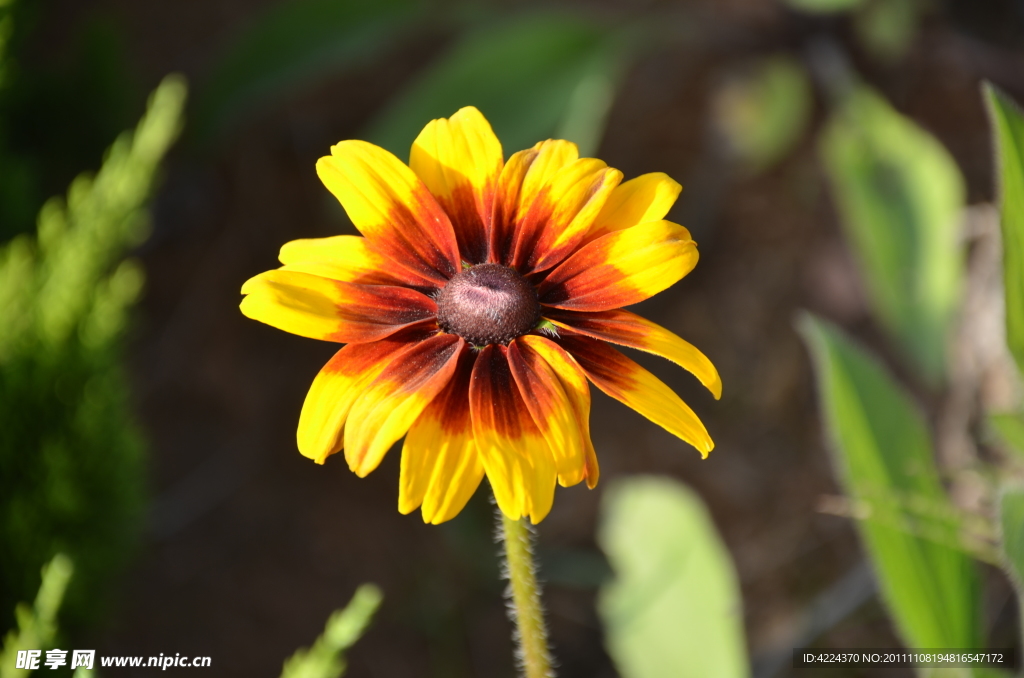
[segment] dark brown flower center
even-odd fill
[[[511,268],[498,264],[479,264],[454,276],[440,292],[436,300],[438,308],[437,321],[443,330],[460,336],[472,345],[505,344],[530,331],[540,319],[540,306],[534,287]]]

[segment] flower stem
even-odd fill
[[[498,509],[498,514],[501,525],[501,534],[504,540],[508,579],[510,583],[507,594],[510,600],[509,614],[517,626],[516,639],[524,678],[551,678],[554,674],[551,669],[551,661],[540,599],[540,591],[536,577],[532,551],[532,530],[525,517],[520,520],[511,520]]]

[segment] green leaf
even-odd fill
[[[1024,412],[990,414],[987,418],[988,424],[1009,447],[1019,455],[1024,455]]]
[[[598,609],[604,623],[607,647],[623,678],[728,678],[749,676],[743,633],[742,606],[733,565],[700,499],[690,489],[668,478],[640,476],[614,482],[605,495],[598,538],[616,574],[614,581],[602,587]]]
[[[33,607],[20,602],[15,611],[18,629],[9,631],[3,639],[3,647],[0,653],[0,678],[22,678],[31,674],[31,670],[15,668],[18,650],[43,650],[51,648],[58,631],[57,618],[68,584],[74,572],[73,562],[64,554],[58,553],[42,568],[41,581]]]
[[[947,151],[930,135],[892,109],[881,97],[864,87],[853,90],[829,122],[821,140],[821,153],[833,186],[845,232],[856,253],[875,310],[886,329],[899,341],[904,351],[932,384],[941,380],[944,370],[947,333],[958,301],[963,255],[958,239],[958,228],[966,192],[959,170]]]
[[[750,171],[755,172],[765,169],[783,157],[799,139],[808,122],[812,103],[810,85],[801,65],[789,56],[776,56],[760,61],[750,73],[725,85],[716,98],[715,112],[718,125],[733,150]]]
[[[907,647],[980,647],[978,583],[973,561],[959,548],[959,520],[941,485],[924,419],[906,393],[892,379],[875,358],[854,343],[837,328],[808,314],[799,320],[799,327],[814,359],[823,413],[833,448],[838,477],[863,518],[857,525],[871,559],[885,600]]]
[[[217,65],[198,98],[196,121],[200,137],[209,137],[224,129],[232,120],[264,102],[318,80],[367,62],[394,44],[404,28],[421,14],[422,4],[416,0],[295,0],[276,5],[240,34]]]
[[[626,50],[622,36],[573,15],[540,12],[480,28],[469,33],[388,106],[368,132],[369,139],[404,158],[417,134],[428,120],[449,116],[468,104],[478,107],[491,123],[507,155],[556,135],[579,143],[582,155],[593,154],[600,140]]]
[[[1005,488],[1000,497],[999,507],[1003,554],[1006,566],[1020,594],[1024,595],[1024,487]]]
[[[315,642],[311,648],[298,650],[284,665],[280,678],[337,678],[345,672],[346,664],[343,653],[354,645],[365,632],[382,600],[382,594],[379,588],[371,584],[365,584],[359,587],[347,607],[333,613],[327,622],[324,632]]]
[[[5,626],[6,610],[35,590],[38,564],[59,548],[75,561],[76,571],[61,612],[67,626],[83,625],[101,614],[106,586],[113,580],[136,544],[145,512],[145,441],[136,424],[121,352],[130,313],[142,287],[142,266],[124,257],[148,235],[149,222],[146,205],[159,176],[161,162],[180,131],[187,87],[181,76],[169,76],[156,88],[136,129],[117,137],[95,175],[82,174],[70,185],[66,200],[51,198],[39,213],[37,237],[20,236],[0,249],[0,427],[0,574],[0,627]]]
[[[991,84],[987,83],[983,87],[993,127],[998,158],[1001,210],[1001,223],[1006,311],[1007,343],[1020,371],[1024,374],[1024,116],[1018,106]]]

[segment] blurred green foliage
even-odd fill
[[[370,584],[363,584],[356,592],[347,607],[332,614],[328,620],[323,634],[317,639],[312,647],[299,650],[285,662],[280,678],[338,678],[345,672],[346,664],[343,653],[353,646],[365,632],[369,625],[382,600],[382,594],[379,588]]]
[[[59,635],[58,615],[68,586],[75,569],[72,560],[62,553],[58,553],[42,568],[40,585],[32,606],[19,602],[15,608],[16,626],[5,635],[0,650],[0,678],[26,678],[33,670],[16,668],[18,650],[46,650],[54,647]],[[363,584],[356,592],[346,608],[334,612],[328,620],[324,631],[311,648],[300,649],[284,663],[281,678],[338,678],[344,674],[346,667],[344,652],[351,648],[365,633],[382,601],[382,594],[379,588],[371,584]],[[84,678],[95,675],[95,669],[80,668],[74,672],[74,678]]]
[[[732,678],[750,675],[744,643],[742,605],[736,575],[730,558],[704,506],[696,494],[682,484],[664,477],[633,477],[615,482],[605,493],[598,538],[615,571],[615,580],[602,587],[598,608],[605,628],[606,645],[623,678]]]
[[[555,136],[576,142],[584,155],[595,153],[604,131],[604,124],[628,56],[635,41],[635,27],[612,30],[574,12],[543,11],[498,17],[487,11],[461,31],[450,49],[429,64],[373,119],[365,136],[403,158],[426,120],[450,115],[463,106],[476,105],[489,118],[508,154]],[[247,112],[301,86],[365,65],[397,44],[415,22],[421,25],[428,5],[417,0],[397,0],[338,3],[333,0],[300,0],[275,6],[241,32],[218,63],[199,96],[196,130],[207,140]],[[445,11],[432,13],[444,25]]]
[[[131,74],[122,31],[115,20],[95,12],[63,48],[45,50],[46,58],[22,58],[47,7],[41,0],[5,0],[0,6],[0,131],[0,243],[33,229],[38,211],[49,196],[62,192],[83,168],[97,165],[111,139],[133,123],[141,111],[144,97]]]
[[[876,314],[910,360],[931,384],[939,384],[944,374],[949,330],[959,299],[963,261],[959,232],[965,198],[964,182],[951,156],[933,137],[892,109],[878,94],[860,86],[848,93],[822,134],[821,151],[848,239],[855,250]]]
[[[1010,413],[997,413],[989,414],[986,419],[987,423],[995,432],[1001,440],[1009,446],[1011,450],[1024,457],[1024,414],[1012,412]]]
[[[865,0],[784,0],[785,4],[800,11],[816,14],[829,14],[847,11],[858,8],[864,4]]]
[[[122,134],[112,146],[96,176],[80,175],[69,188],[66,200],[50,199],[40,212],[36,237],[18,236],[0,250],[0,408],[0,608],[8,610],[36,589],[36,567],[58,550],[70,554],[80,572],[69,592],[66,620],[74,624],[96,613],[104,585],[125,558],[142,520],[145,477],[141,437],[133,421],[120,351],[129,309],[141,290],[143,274],[137,263],[122,257],[145,237],[148,229],[145,208],[159,164],[180,130],[186,86],[180,77],[168,77],[156,90],[135,132]]]
[[[16,628],[9,631],[3,639],[3,647],[0,653],[0,678],[23,678],[31,674],[32,670],[15,668],[18,650],[45,650],[51,648],[56,640],[58,629],[57,617],[69,582],[74,572],[73,562],[65,555],[58,552],[42,569],[40,585],[32,606],[19,602],[15,608]]]
[[[1017,487],[1005,489],[1001,494],[999,502],[999,518],[1002,548],[1006,568],[1019,592],[1024,592],[1024,489]]]
[[[861,534],[874,565],[883,595],[908,648],[981,647],[979,585],[972,559],[960,549],[960,528],[955,509],[948,500],[939,477],[925,421],[909,397],[874,358],[831,325],[806,314],[798,324],[814,360],[826,426],[833,445],[840,480],[853,503]]]
[[[1003,271],[1005,296],[1007,343],[1020,371],[1024,375],[1024,116],[1018,106],[993,86],[985,84],[984,93],[994,131],[999,176],[1000,218],[1003,247]]]
[[[293,91],[312,82],[367,63],[394,45],[412,22],[422,17],[425,7],[419,0],[361,0],[341,2],[334,0],[299,0],[274,6],[243,30],[226,50],[197,98],[196,130],[201,137],[209,139],[243,114],[289,91]]]
[[[854,16],[854,30],[860,42],[868,53],[884,62],[893,62],[904,56],[913,43],[924,4],[916,0],[873,0],[866,3]]]
[[[989,112],[997,161],[1001,232],[1003,253],[1003,288],[1005,303],[1006,344],[1016,363],[1018,380],[1024,373],[1024,115],[1018,105],[989,83],[984,83],[983,92]],[[1004,564],[1017,590],[1019,607],[1024,610],[1024,491],[1019,484],[1019,479],[1011,479],[1002,490],[998,503],[1001,544]],[[989,413],[987,421],[1019,457],[1024,456],[1024,415],[1019,404],[1016,412]]]
[[[404,158],[424,123],[432,119],[449,116],[463,106],[473,105],[480,109],[491,123],[507,155],[550,137],[566,138],[579,144],[582,155],[594,154],[603,135],[605,119],[631,42],[628,31],[614,31],[573,14],[545,12],[492,22],[468,31],[448,52],[431,65],[376,118],[368,133],[369,139]]]
[[[787,55],[776,55],[757,62],[748,72],[726,84],[715,99],[715,121],[730,147],[748,172],[756,173],[772,165],[789,152],[805,131],[813,104],[810,84],[801,64]]]

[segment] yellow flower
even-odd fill
[[[679,194],[680,185],[662,173],[646,174],[621,184],[622,173],[597,159],[579,157],[575,143],[548,139],[503,161],[502,149],[488,122],[477,109],[467,106],[450,118],[431,121],[412,145],[409,167],[380,147],[361,141],[342,141],[317,163],[317,175],[340,202],[362,235],[291,241],[279,252],[283,266],[246,281],[241,309],[246,316],[295,334],[345,344],[315,378],[303,406],[297,433],[299,452],[319,463],[343,448],[350,469],[362,478],[376,468],[389,448],[404,435],[398,509],[406,514],[421,506],[424,521],[437,524],[456,516],[487,474],[499,507],[510,518],[544,519],[552,506],[555,485],[597,484],[599,468],[589,433],[590,396],[587,380],[708,455],[714,444],[694,412],[660,380],[605,342],[636,348],[666,357],[694,374],[718,398],[722,383],[713,365],[700,351],[671,332],[619,307],[637,303],[673,285],[697,263],[696,245],[685,228],[663,219]]]

